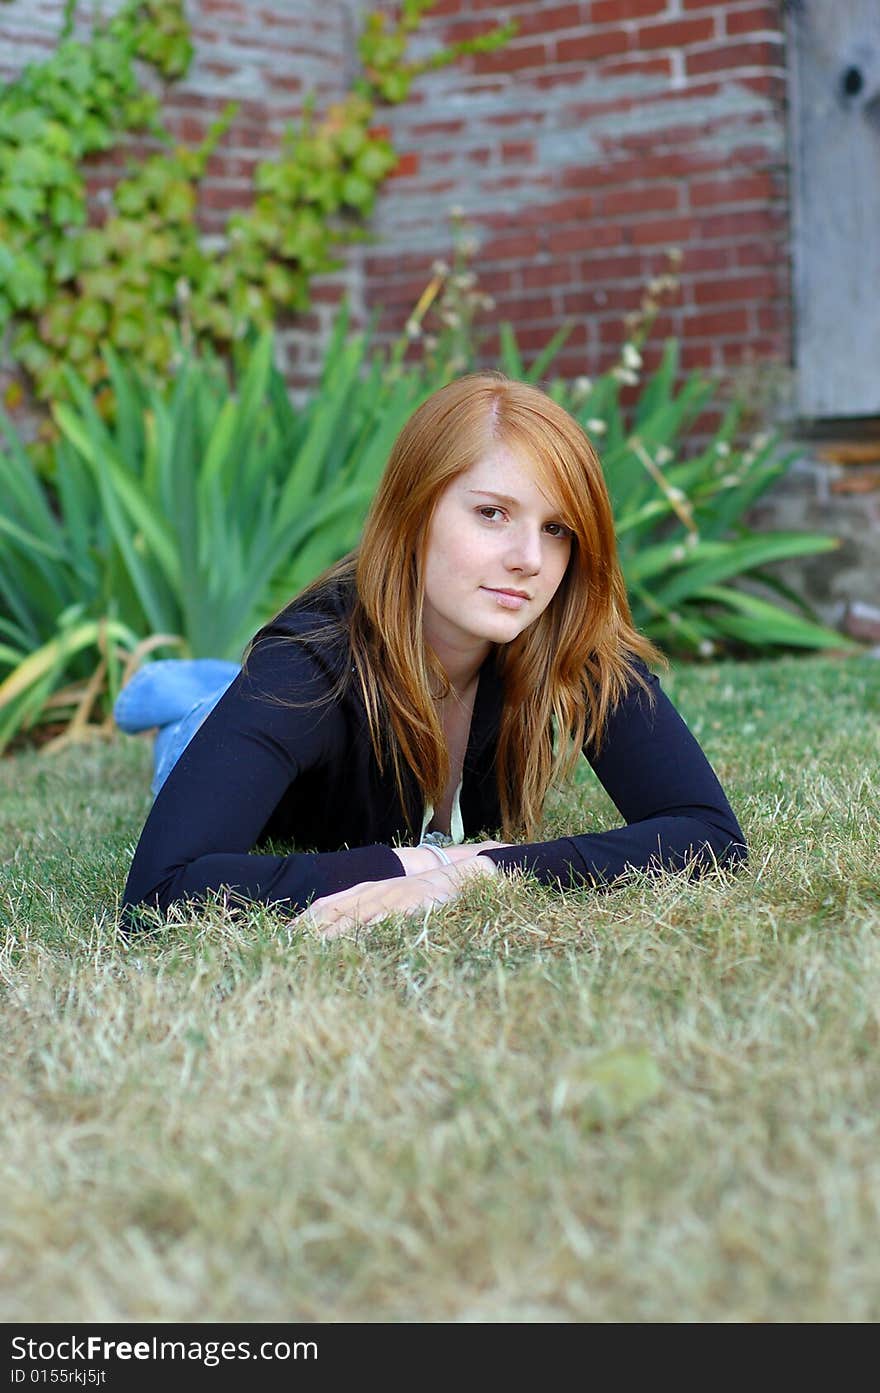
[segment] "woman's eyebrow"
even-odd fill
[[[468,493],[480,495],[494,498],[502,502],[513,505],[518,505],[519,500],[507,495],[487,490],[478,490],[468,489]]]
[[[472,494],[492,498],[509,505],[516,507],[520,506],[520,500],[494,491],[469,489],[465,492]],[[560,512],[561,510],[551,508],[551,512]]]

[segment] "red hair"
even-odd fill
[[[608,714],[632,681],[647,687],[632,658],[664,663],[654,645],[635,630],[617,555],[613,515],[599,459],[581,426],[542,390],[488,370],[458,378],[431,395],[411,416],[396,440],[367,517],[359,546],[304,589],[298,599],[315,598],[328,586],[348,579],[357,592],[346,627],[352,657],[330,699],[337,698],[356,669],[365,704],[373,746],[381,770],[389,750],[403,807],[402,759],[411,768],[427,801],[439,805],[450,776],[449,756],[434,693],[448,691],[448,677],[423,638],[423,562],[428,529],[439,496],[450,482],[500,445],[534,468],[539,485],[560,505],[560,519],[574,534],[569,563],[555,596],[537,620],[497,652],[505,694],[496,761],[504,840],[536,839],[548,790],[571,776],[584,743],[598,750]],[[314,642],[319,633],[289,640]]]

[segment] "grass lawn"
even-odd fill
[[[0,1320],[877,1321],[880,1307],[880,661],[808,658],[677,670],[663,682],[713,761],[752,846],[751,866],[737,877],[637,879],[608,893],[552,891],[519,877],[468,886],[467,896],[421,920],[389,920],[357,940],[318,941],[257,906],[245,922],[214,909],[128,947],[115,936],[116,908],[134,844],[149,806],[150,745],[131,737],[48,756],[27,752],[0,761],[0,896],[4,1126],[0,1228]],[[547,836],[618,824],[619,818],[585,765],[583,781],[548,810]]]

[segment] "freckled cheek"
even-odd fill
[[[483,553],[481,549],[468,540],[458,536],[449,546],[444,559],[445,563],[444,569],[450,580],[466,585],[474,576],[481,564]]]

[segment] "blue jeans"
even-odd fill
[[[150,791],[157,794],[188,743],[240,672],[240,665],[227,661],[211,659],[185,660],[168,659],[151,662],[138,670],[120,693],[114,706],[114,719],[121,730],[131,733],[158,727],[154,749],[154,775]]]

